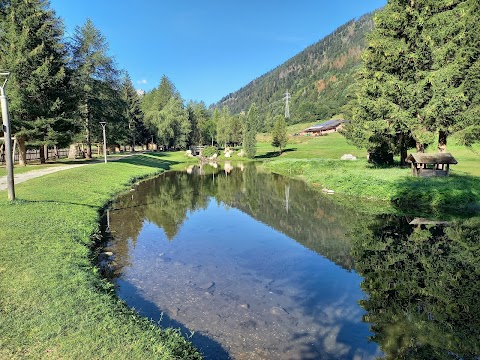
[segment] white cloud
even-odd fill
[[[141,79],[143,80],[139,80],[138,79],[137,84],[147,84],[147,80],[145,79]]]

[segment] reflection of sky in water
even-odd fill
[[[148,221],[144,222],[135,247],[129,242],[129,265],[124,268],[118,283],[120,296],[147,316],[158,317],[159,311],[164,311],[167,325],[184,326],[199,333],[191,339],[208,356],[214,359],[227,357],[226,353],[216,352],[212,343],[220,344],[234,359],[372,359],[380,354],[376,344],[368,342],[369,326],[362,322],[363,309],[356,302],[365,296],[360,289],[361,278],[354,272],[342,268],[284,235],[236,209],[227,207],[211,198],[207,209],[190,212],[175,237],[169,241],[164,231]],[[142,309],[142,303],[151,304]],[[214,341],[202,341],[208,337]]]

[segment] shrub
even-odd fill
[[[206,147],[202,152],[202,156],[205,157],[211,157],[215,155],[218,155],[218,150],[217,148],[213,146],[208,146],[210,147]]]

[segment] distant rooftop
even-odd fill
[[[334,119],[321,123],[317,124],[306,129],[303,131],[324,131],[338,127],[340,125],[345,122],[345,120],[339,119]]]

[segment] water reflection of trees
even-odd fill
[[[382,216],[356,229],[352,249],[356,269],[364,278],[362,287],[369,297],[360,303],[367,312],[363,320],[372,324],[373,338],[381,347],[385,354],[385,359],[478,359],[480,352],[480,252],[480,218],[475,218],[457,223],[449,227],[441,226],[409,226],[407,219],[390,216]]]
[[[163,229],[168,239],[173,240],[189,212],[207,207],[210,200],[213,196],[217,201],[238,209],[269,225],[347,269],[351,269],[353,264],[350,254],[350,243],[345,234],[345,227],[351,223],[352,215],[325,197],[310,189],[303,182],[291,180],[275,174],[258,172],[255,166],[246,166],[242,170],[237,168],[229,172],[220,171],[216,174],[207,171],[186,173],[169,173],[152,180],[139,184],[134,191],[120,197],[114,204],[110,214],[110,221],[115,241],[113,245],[114,251],[123,262],[116,267],[127,265],[129,242],[134,246],[145,221],[153,223]]]

